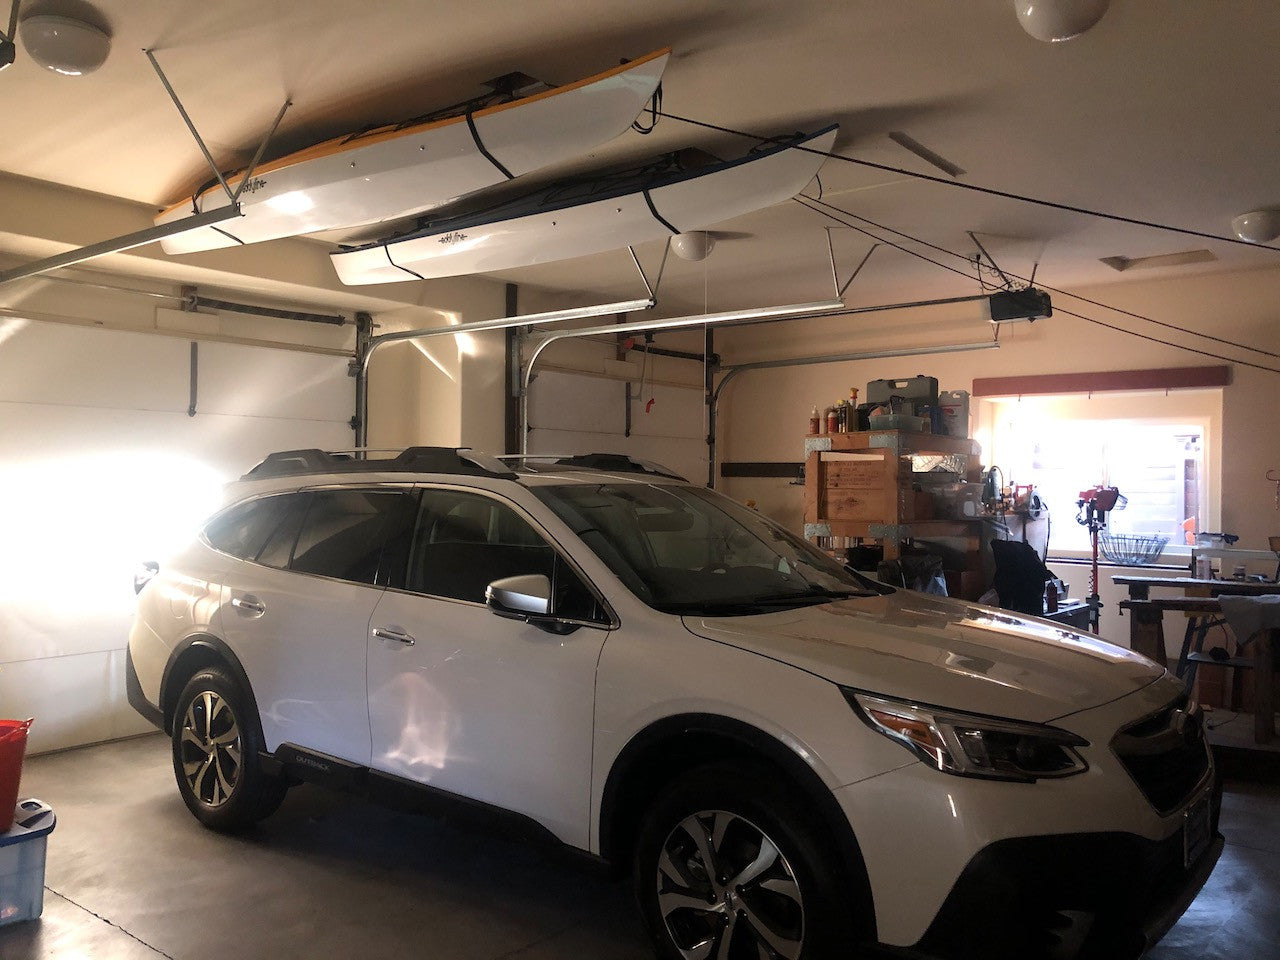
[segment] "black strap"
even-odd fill
[[[648,189],[644,189],[643,195],[647,205],[654,218],[671,231],[673,235],[680,234],[682,231],[678,229],[663,217],[657,210],[651,197]]]
[[[239,238],[215,225],[210,225],[210,229],[232,240],[241,245],[245,245],[245,242]]]
[[[472,110],[468,110],[465,117],[474,142],[478,150],[508,179],[514,179],[514,175],[488,150],[482,141],[474,121]]]
[[[389,244],[383,244],[383,249],[388,261],[390,265],[409,274],[415,278],[424,281],[424,277],[408,268],[394,262],[390,254]]]

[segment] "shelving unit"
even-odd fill
[[[806,538],[831,537],[879,541],[883,546],[885,559],[899,559],[904,542],[917,539],[960,538],[964,540],[965,569],[960,571],[962,596],[975,591],[980,575],[978,555],[981,518],[935,519],[932,500],[913,491],[912,457],[959,458],[957,476],[974,484],[980,483],[980,445],[971,439],[895,430],[813,435],[805,438],[805,490],[804,531]]]

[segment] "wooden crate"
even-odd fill
[[[885,519],[911,514],[914,508],[909,485],[899,471],[897,458],[876,453],[813,452],[806,466],[806,492],[805,515],[806,522],[852,521],[881,522]]]

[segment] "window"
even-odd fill
[[[400,491],[335,490],[314,492],[294,548],[290,569],[300,572],[369,584],[376,581],[383,550],[393,519],[399,514],[407,495]]]
[[[462,491],[441,489],[423,491],[406,587],[416,592],[483,604],[487,585],[495,580],[517,575],[542,574],[552,582],[555,615],[573,620],[598,621],[605,619],[594,596],[564,559],[511,506],[485,496]]]
[[[1076,522],[1079,493],[1098,484],[1116,487],[1127,500],[1126,508],[1109,513],[1106,533],[1167,536],[1166,553],[1186,553],[1188,532],[1218,529],[1215,437],[1220,434],[1221,392],[1207,390],[1162,394],[1130,394],[1087,397],[1042,397],[981,401],[980,430],[989,431],[989,439],[979,436],[989,460],[998,464],[1007,485],[1034,484],[1051,517],[1050,550],[1059,555],[1090,550],[1088,530]]]
[[[255,499],[235,505],[215,516],[204,528],[204,537],[215,549],[241,559],[252,560],[257,557],[264,544],[284,519],[295,499],[288,494]]]

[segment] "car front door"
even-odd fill
[[[379,600],[370,623],[368,681],[373,769],[530,816],[567,842],[585,846],[587,840],[596,665],[609,628],[602,607],[576,572],[513,504],[475,491],[432,487],[423,491],[403,589],[388,589]],[[529,624],[494,616],[484,604],[484,587],[493,580],[521,574],[545,574],[552,580],[558,613],[583,624],[559,635]]]

